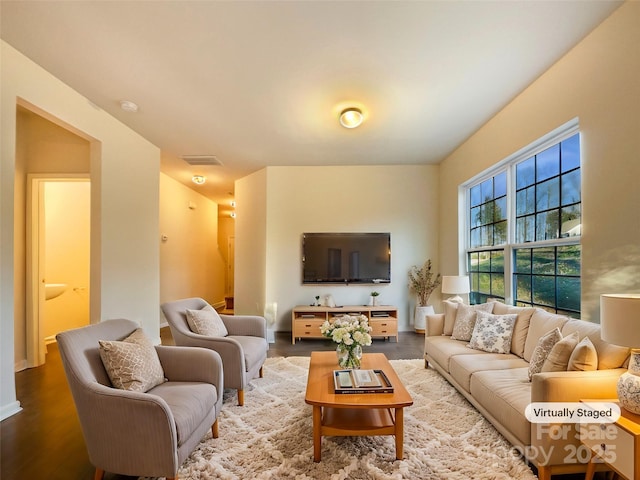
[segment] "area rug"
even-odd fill
[[[236,406],[235,392],[225,392],[224,404],[219,420],[219,438],[206,437],[178,471],[180,480],[239,479],[352,480],[425,479],[535,479],[535,475],[504,438],[452,387],[434,369],[424,369],[424,360],[392,360],[391,364],[412,396],[414,405],[405,409],[404,460],[395,460],[395,445],[393,436],[363,437],[323,437],[321,462],[313,463],[312,420],[312,407],[304,403],[309,357],[268,358],[264,370],[264,378],[254,379],[245,391],[245,407]]]

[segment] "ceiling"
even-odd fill
[[[617,1],[251,1],[0,1],[1,38],[157,146],[162,150],[162,171],[226,207],[232,198],[235,180],[267,166],[434,164],[442,160],[622,4]],[[350,130],[339,126],[337,115],[345,106],[359,106],[366,116],[362,126]],[[223,166],[193,167],[180,158],[184,155],[215,155]],[[124,112],[119,101],[128,99],[140,106],[137,113]],[[190,182],[192,174],[204,174],[208,181],[199,187]]]

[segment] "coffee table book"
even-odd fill
[[[379,394],[386,393],[393,393],[395,389],[383,371],[378,369],[370,370],[364,370],[360,371],[359,370],[333,370],[334,386],[334,390],[336,394],[352,394],[375,393]],[[371,376],[371,381],[362,383],[362,377],[367,375]],[[359,372],[361,374],[357,376],[355,372]],[[357,378],[360,377],[360,382]]]

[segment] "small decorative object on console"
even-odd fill
[[[367,317],[364,315],[350,316],[352,315],[343,315],[330,322],[328,320],[323,323],[320,328],[321,335],[331,339],[338,344],[336,350],[340,367],[344,369],[356,369],[360,368],[362,353],[362,346],[367,346],[371,345],[372,341],[370,333],[372,329],[369,325]]]

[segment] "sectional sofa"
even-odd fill
[[[427,315],[426,320],[424,355],[426,368],[430,366],[438,371],[487,418],[506,439],[537,468],[539,479],[547,480],[554,474],[581,472],[586,470],[585,455],[578,455],[581,446],[576,425],[530,423],[525,416],[525,408],[532,402],[577,402],[583,399],[616,399],[616,384],[628,361],[629,349],[606,343],[600,337],[600,325],[548,312],[538,308],[515,307],[492,301],[478,306],[470,306],[446,301],[443,314]],[[552,358],[548,340],[551,335],[563,340],[564,352],[558,356],[559,345]],[[503,353],[491,353],[497,350],[490,337],[495,334],[502,335]],[[512,335],[505,341],[503,323],[497,320],[512,321]],[[485,326],[490,325],[489,333],[477,334],[481,323]],[[470,333],[469,318],[474,316],[472,310],[476,312],[475,325]]]

